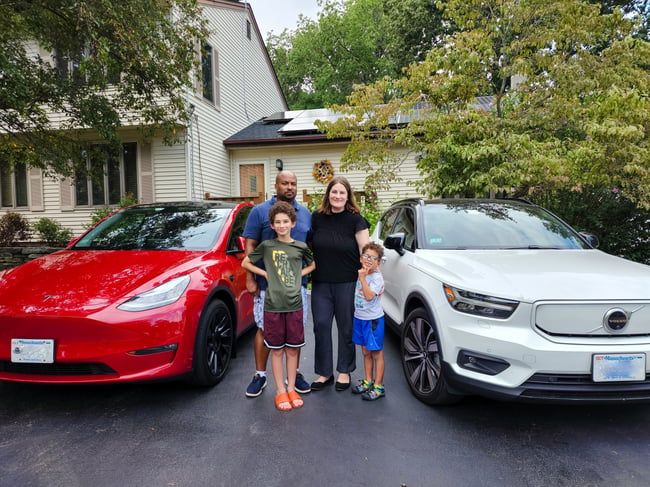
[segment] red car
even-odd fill
[[[253,300],[245,286],[245,272],[240,266],[244,253],[242,233],[252,205],[220,202],[180,202],[137,205],[119,210],[99,223],[62,250],[0,273],[0,380],[45,383],[105,383],[182,377],[198,385],[214,385],[224,377],[235,349],[235,339],[253,323]]]

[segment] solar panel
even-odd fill
[[[285,134],[300,132],[312,132],[318,130],[315,124],[315,120],[329,121],[333,122],[339,119],[341,115],[329,109],[309,109],[311,110],[296,111],[294,118],[277,132]]]

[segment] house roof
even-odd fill
[[[313,121],[319,119],[335,119],[339,117],[333,111],[326,109],[314,109],[310,110],[303,110],[278,112],[257,121],[223,141],[225,146],[246,145],[264,145],[276,143],[302,143],[327,140],[327,136],[319,132]]]
[[[315,124],[315,120],[334,121],[344,115],[325,108],[314,109],[278,112],[257,121],[224,140],[224,146],[252,146],[256,145],[308,143],[327,140],[326,134],[320,132]],[[494,98],[490,96],[479,96],[472,105],[480,110],[491,111],[493,106]],[[419,116],[417,107],[413,114],[399,114],[391,121],[397,125],[407,125],[412,119]],[[333,140],[348,140],[346,139],[329,139]]]

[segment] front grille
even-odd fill
[[[627,399],[632,400],[650,400],[650,381],[647,377],[642,381],[618,382],[594,382],[590,374],[535,374],[521,386],[523,390],[520,397],[532,399],[562,399],[569,400],[573,398],[577,400],[587,400],[602,401]]]
[[[587,334],[567,333],[554,333],[543,328],[538,325],[534,326],[541,332],[549,336],[556,337],[577,338],[600,339],[609,339],[632,338],[646,338],[650,337],[650,333],[637,333],[631,334],[617,333],[615,334],[607,332],[591,333]]]
[[[66,376],[82,376],[89,375],[93,376],[100,375],[117,375],[116,371],[104,364],[100,363],[62,363],[44,364],[22,363],[15,363],[7,361],[0,361],[0,372],[31,375]]]

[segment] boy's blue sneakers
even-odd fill
[[[303,374],[298,372],[296,377],[295,384],[295,388],[296,392],[303,394],[306,394],[311,392],[311,387],[309,383],[305,380]]]
[[[246,397],[256,397],[260,395],[263,391],[267,384],[267,380],[266,376],[260,376],[259,374],[255,374],[252,381],[247,388],[246,393]]]

